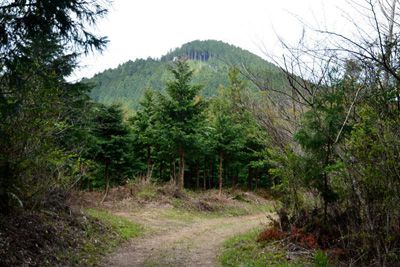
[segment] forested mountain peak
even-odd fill
[[[224,61],[228,61],[238,57],[240,58],[251,57],[255,60],[258,56],[255,55],[248,51],[241,48],[221,41],[213,40],[196,40],[183,44],[182,46],[171,51],[164,56],[161,57],[161,61],[172,61],[181,58],[190,60],[205,61],[216,58]],[[257,59],[262,60],[261,57]]]
[[[248,51],[221,41],[211,40],[196,40],[187,43],[171,51],[157,59],[152,58],[129,61],[120,65],[114,69],[108,69],[101,73],[97,74],[86,82],[92,83],[94,87],[91,94],[92,98],[97,101],[108,104],[115,103],[119,103],[131,109],[135,109],[146,88],[150,87],[158,91],[163,91],[167,80],[171,78],[167,68],[174,60],[181,59],[187,59],[195,74],[192,82],[204,85],[202,94],[207,97],[215,95],[219,87],[228,85],[228,69],[232,66],[237,66],[242,65],[251,66],[256,69],[265,71],[270,80],[278,86],[284,83],[283,78],[278,68],[274,65],[264,60],[258,56]]]

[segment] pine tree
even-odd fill
[[[140,101],[140,105],[139,109],[135,115],[130,120],[133,126],[134,133],[137,137],[137,144],[145,151],[146,165],[146,181],[150,180],[152,175],[154,164],[153,160],[154,156],[154,150],[157,143],[157,117],[156,102],[154,91],[151,89],[147,89],[144,94],[142,101]]]
[[[121,180],[123,178],[131,175],[133,162],[132,158],[132,151],[131,147],[132,141],[129,130],[123,119],[123,113],[120,107],[115,105],[107,107],[108,106],[99,105],[97,115],[95,119],[96,123],[93,133],[97,140],[96,144],[92,151],[94,155],[94,159],[102,163],[103,165],[103,173],[106,196],[109,189],[110,182],[113,177],[117,177]]]
[[[171,69],[174,79],[168,82],[166,87],[167,96],[160,96],[160,102],[161,106],[160,115],[161,121],[163,125],[163,130],[172,144],[179,157],[179,173],[175,184],[181,189],[184,187],[185,153],[193,142],[195,132],[202,118],[203,102],[198,95],[201,88],[199,85],[192,85],[190,84],[193,74],[193,72],[186,61],[177,61]]]
[[[33,193],[37,201],[50,187],[62,173],[65,166],[64,162],[68,160],[70,151],[64,151],[58,145],[60,134],[63,130],[63,125],[70,124],[68,116],[64,116],[68,101],[65,96],[72,89],[64,79],[71,74],[76,64],[76,58],[79,53],[103,48],[106,43],[106,39],[95,35],[86,26],[96,23],[96,19],[106,14],[107,10],[94,0],[82,0],[36,1],[28,0],[26,1],[2,1],[0,5],[0,74],[1,78],[0,87],[0,212],[5,212],[17,202],[21,205],[34,202]]]

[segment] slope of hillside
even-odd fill
[[[129,61],[120,65],[115,69],[109,69],[101,73],[97,74],[92,78],[85,81],[92,83],[94,87],[91,93],[92,98],[96,101],[108,104],[115,103],[121,103],[130,108],[135,109],[145,89],[151,87],[158,91],[164,91],[165,82],[171,77],[167,67],[175,60],[179,58],[186,58],[194,71],[193,83],[200,84],[204,86],[202,93],[206,98],[215,95],[220,86],[226,86],[228,83],[228,70],[230,66],[247,66],[260,72],[260,70],[268,76],[268,80],[276,87],[282,87],[285,83],[284,77],[276,66],[249,52],[240,48],[219,41],[209,40],[207,41],[194,41],[186,44],[170,52],[158,59],[140,59],[133,61]]]

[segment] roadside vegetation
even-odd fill
[[[119,237],[124,240],[128,240],[128,239],[140,236],[143,232],[143,227],[125,218],[113,215],[110,212],[93,209],[87,209],[86,212],[87,214],[96,219],[111,227],[114,232],[116,232]]]
[[[8,216],[2,216],[0,219],[0,230],[1,234],[0,251],[0,266],[96,266],[100,264],[104,256],[116,249],[121,243],[131,238],[139,236],[144,232],[142,227],[126,219],[106,212],[93,209],[84,211],[70,210],[67,206],[64,210],[51,209],[19,213]]]
[[[259,227],[244,234],[236,236],[227,240],[220,252],[219,259],[223,267],[224,266],[250,266],[254,267],[271,266],[307,266],[310,260],[303,256],[288,260],[288,250],[276,243],[274,244],[262,242],[258,242],[257,238],[261,231]]]
[[[339,266],[340,262],[330,262],[329,256],[323,251],[315,248],[311,241],[298,236],[297,237],[289,236],[285,236],[279,232],[273,231],[268,227],[257,227],[243,234],[237,235],[227,240],[226,241],[219,253],[219,260],[222,266],[229,266],[233,267],[238,266],[260,267],[264,266],[299,267],[311,266],[318,267]]]

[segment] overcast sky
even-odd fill
[[[91,76],[108,68],[113,68],[126,61],[150,57],[159,58],[170,50],[192,40],[204,40],[211,39],[220,40],[243,48],[264,57],[264,48],[268,53],[276,55],[280,53],[277,35],[289,42],[297,41],[302,32],[302,28],[299,18],[311,24],[321,27],[328,27],[341,32],[345,27],[341,13],[341,9],[345,9],[345,0],[204,0],[200,1],[186,0],[114,0],[107,17],[99,21],[95,31],[107,37],[110,42],[106,50],[101,54],[92,54],[80,61],[82,67],[71,77],[73,80]]]

